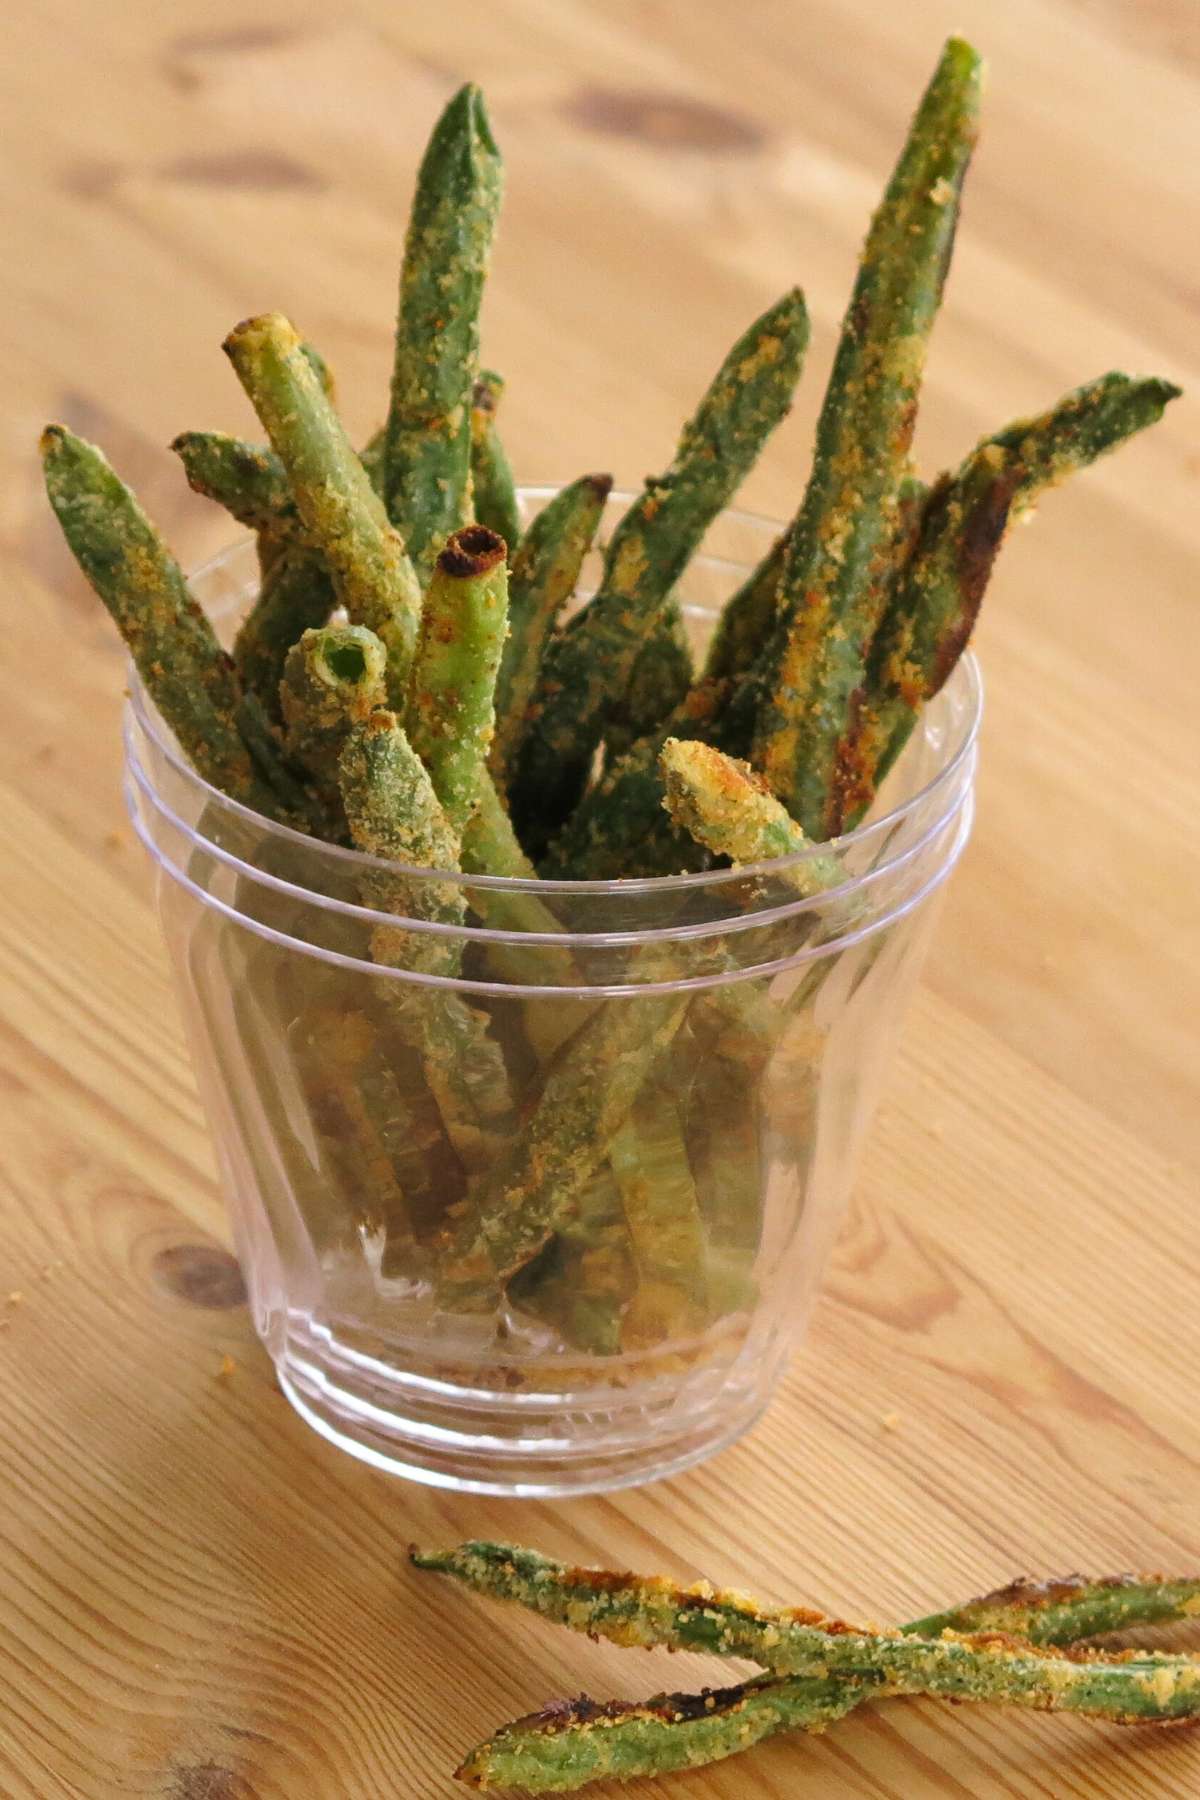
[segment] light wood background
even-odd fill
[[[494,1724],[564,1691],[643,1694],[718,1673],[568,1640],[406,1572],[405,1543],[502,1533],[576,1557],[720,1578],[765,1594],[892,1621],[1024,1572],[1200,1566],[1197,930],[1198,406],[1186,398],[1163,426],[1059,496],[1007,547],[979,637],[989,692],[977,836],[956,882],[811,1333],[770,1415],[745,1443],[676,1482],[608,1500],[539,1505],[452,1499],[379,1478],[310,1436],[281,1399],[247,1321],[138,851],[118,798],[118,645],[67,558],[41,496],[33,443],[48,417],[100,438],[191,562],[228,538],[223,519],[187,494],[164,444],[183,426],[246,426],[248,413],[216,346],[232,321],[268,306],[291,311],[333,358],[356,430],[381,415],[399,238],[415,161],[438,106],[467,74],[484,81],[509,165],[509,199],[486,317],[486,355],[509,375],[504,428],[517,465],[534,479],[608,465],[627,481],[664,462],[678,421],[738,329],[793,280],[806,286],[816,328],[802,399],[746,497],[781,516],[798,497],[817,400],[867,216],[945,31],[967,29],[992,60],[986,123],[927,386],[918,447],[931,471],[1002,421],[1113,365],[1170,374],[1196,389],[1199,14],[1192,0],[805,0],[497,0],[438,5],[45,0],[6,13],[4,401],[0,998],[0,1791],[14,1800],[132,1795],[174,1800],[328,1800],[450,1795],[455,1757]],[[895,1704],[657,1790],[705,1797],[1185,1797],[1200,1788],[1200,1738]]]

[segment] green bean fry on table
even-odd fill
[[[412,1551],[417,1568],[449,1575],[480,1594],[515,1604],[573,1630],[629,1647],[666,1647],[750,1658],[772,1672],[728,1688],[661,1695],[645,1703],[562,1701],[502,1728],[469,1754],[458,1775],[474,1788],[511,1787],[532,1793],[572,1791],[602,1777],[630,1778],[694,1768],[740,1753],[783,1731],[823,1732],[862,1703],[908,1694],[1070,1713],[1126,1724],[1200,1721],[1200,1658],[1141,1651],[1093,1651],[1081,1647],[1089,1638],[1200,1614],[1200,1578],[1140,1576],[1015,1583],[962,1606],[913,1621],[896,1631],[859,1630],[806,1608],[767,1608],[703,1582],[684,1589],[666,1579],[569,1566],[515,1545],[474,1542],[445,1551]]]

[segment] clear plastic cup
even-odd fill
[[[272,825],[211,788],[188,765],[134,676],[126,718],[126,791],[134,824],[157,869],[157,899],[257,1325],[288,1399],[318,1432],[381,1469],[463,1491],[543,1496],[602,1491],[675,1473],[739,1437],[761,1412],[808,1318],[905,1001],[925,953],[940,892],[970,833],[981,688],[969,656],[926,711],[866,824],[811,853],[835,858],[845,879],[815,899],[798,894],[796,860],[670,878],[598,882],[530,882],[407,870],[408,891],[435,882],[466,901],[462,926],[398,917],[379,902],[394,865]],[[779,527],[732,511],[718,519],[679,591],[698,650],[720,607]],[[254,544],[246,540],[199,571],[192,588],[227,640],[256,584]],[[497,1252],[485,1265],[462,1254],[467,1219]],[[521,502],[532,514],[553,490],[527,489]],[[612,496],[606,524],[620,516],[629,496]]]

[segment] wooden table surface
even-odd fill
[[[576,1557],[712,1577],[851,1615],[896,1620],[1024,1572],[1200,1566],[1197,835],[1197,403],[1185,397],[1160,428],[1053,499],[1005,551],[979,639],[989,693],[977,828],[906,1031],[813,1327],[764,1423],[711,1464],[649,1491],[555,1505],[456,1498],[385,1480],[316,1439],[289,1410],[251,1333],[138,850],[119,800],[119,647],[59,542],[35,469],[36,429],[56,417],[101,440],[191,563],[228,538],[223,518],[187,493],[164,445],[183,426],[246,427],[249,414],[216,346],[235,319],[274,305],[293,313],[335,361],[355,430],[382,411],[398,246],[414,165],[437,108],[464,76],[484,81],[509,166],[509,202],[486,315],[486,355],[509,375],[504,427],[516,463],[534,479],[609,464],[627,481],[664,462],[684,411],[740,326],[794,280],[807,288],[815,339],[799,405],[746,492],[760,510],[790,512],[803,478],[814,413],[867,217],[945,31],[964,27],[991,58],[990,99],[918,432],[922,464],[935,470],[989,428],[1114,365],[1199,382],[1196,371],[1199,15],[1190,0],[928,0],[692,1],[475,0],[463,6],[167,4],[50,0],[9,12],[4,349],[2,879],[0,1327],[0,1790],[6,1796],[293,1800],[450,1795],[455,1757],[494,1724],[564,1691],[644,1694],[717,1672],[563,1638],[405,1570],[406,1543],[500,1533]],[[896,1703],[652,1791],[682,1797],[1183,1796],[1200,1788],[1200,1737]]]

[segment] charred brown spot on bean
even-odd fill
[[[1078,1574],[1038,1581],[1030,1577],[1018,1578],[969,1604],[967,1610],[975,1607],[992,1609],[1015,1608],[1023,1610],[1044,1608],[1077,1600],[1083,1590],[1112,1590],[1164,1582],[1167,1578],[1160,1574],[1140,1576],[1127,1573],[1094,1579]]]
[[[719,1689],[705,1688],[698,1693],[673,1693],[658,1697],[646,1703],[645,1711],[673,1723],[683,1723],[737,1709],[745,1701],[749,1684],[743,1683]]]
[[[1020,485],[1020,470],[1011,469],[990,484],[983,497],[962,522],[956,548],[956,568],[962,604],[948,627],[939,640],[928,683],[925,699],[936,695],[956,665],[972,633],[999,546],[1003,540],[1014,496]]]
[[[820,1613],[801,1608],[792,1610],[788,1615],[790,1622],[804,1626],[810,1626],[820,1630],[831,1637],[862,1635],[861,1628],[841,1620],[830,1618]]]
[[[1074,1596],[1085,1579],[1081,1576],[1070,1576],[1055,1580],[1037,1581],[1031,1577],[1020,1577],[967,1603],[967,1610],[1015,1607],[1027,1608],[1048,1605]],[[1120,1578],[1112,1578],[1112,1585],[1118,1584]]]
[[[857,808],[869,804],[873,796],[873,754],[869,746],[869,715],[866,709],[866,688],[860,685],[851,695],[846,729],[837,742],[825,828],[826,836],[836,836],[843,830],[846,819],[852,816]]]
[[[909,445],[914,434],[918,411],[918,400],[915,394],[901,410],[897,427],[897,442],[901,447]]]
[[[563,1570],[561,1579],[564,1585],[583,1587],[597,1593],[621,1592],[636,1583],[637,1578],[630,1572],[611,1571],[582,1567],[574,1567]]]
[[[743,1704],[751,1684],[741,1683],[723,1688],[704,1688],[699,1693],[670,1692],[654,1696],[643,1702],[616,1700],[598,1702],[583,1694],[577,1698],[552,1701],[537,1712],[517,1720],[504,1729],[511,1733],[534,1732],[545,1737],[592,1727],[601,1723],[609,1725],[640,1719],[674,1725],[679,1725],[735,1711]]]
[[[957,565],[961,590],[972,620],[977,610],[990,575],[993,562],[1006,528],[1013,497],[1020,484],[1020,470],[1011,468],[990,483],[984,495],[963,522],[958,546]]]

